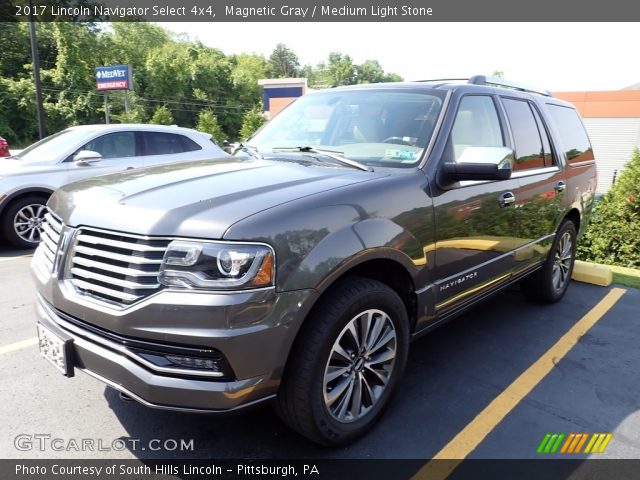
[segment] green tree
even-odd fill
[[[174,122],[173,116],[171,112],[165,105],[160,105],[155,111],[153,115],[150,120],[150,123],[154,124],[163,125],[172,125]]]
[[[213,138],[218,145],[222,145],[227,138],[226,134],[220,125],[216,116],[211,110],[204,110],[199,113],[196,129],[202,132],[211,134]]]
[[[374,60],[367,60],[360,65],[356,67],[357,75],[357,83],[377,83],[385,81],[385,73],[382,67],[378,61]]]
[[[265,120],[262,109],[258,106],[246,112],[243,118],[243,122],[240,131],[240,137],[243,141],[247,139],[264,124]]]
[[[276,45],[269,59],[269,64],[272,76],[279,78],[283,78],[296,77],[298,74],[300,65],[299,60],[296,54],[284,44],[280,43]]]
[[[331,52],[329,55],[327,67],[328,75],[332,86],[351,85],[356,83],[356,68],[350,56],[335,52]]]
[[[640,151],[636,149],[615,183],[609,191],[597,204],[589,226],[578,249],[579,258],[606,264],[640,268],[640,202]]]

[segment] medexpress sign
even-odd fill
[[[95,67],[96,82],[97,90],[129,90],[132,88],[131,75],[131,65],[117,65],[113,66]]]

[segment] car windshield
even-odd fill
[[[338,153],[344,157],[370,166],[397,167],[412,167],[418,164],[422,154],[431,139],[436,121],[440,113],[445,93],[434,90],[430,92],[382,88],[362,90],[332,90],[309,94],[300,98],[273,118],[253,137],[247,142],[250,147],[254,147],[263,153],[286,149],[305,147],[306,151],[323,149]]]
[[[33,144],[14,156],[13,158],[26,162],[33,161],[53,161],[58,159],[64,154],[84,139],[90,137],[96,130],[78,129],[67,129],[47,137]]]

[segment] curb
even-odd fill
[[[607,286],[611,285],[613,278],[612,270],[608,266],[586,262],[584,261],[576,260],[573,271],[572,279],[578,281],[603,286]]]

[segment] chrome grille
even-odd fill
[[[158,283],[158,275],[163,256],[170,240],[156,239],[90,229],[80,229],[75,238],[72,255],[67,274],[75,288],[81,292],[112,304],[129,305],[158,291],[162,286]]]
[[[44,217],[44,221],[42,225],[42,229],[40,235],[40,244],[38,250],[39,250],[37,258],[47,272],[52,272],[54,265],[57,250],[60,239],[60,235],[63,227],[61,220],[50,212],[47,212]]]

